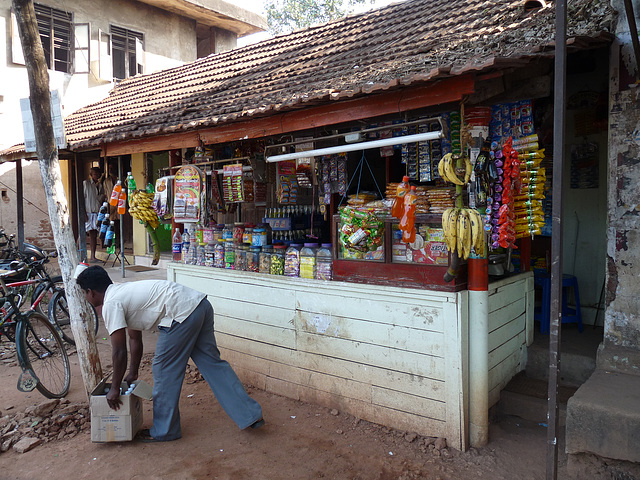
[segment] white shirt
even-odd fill
[[[143,280],[139,281],[110,285],[106,290],[102,308],[102,315],[109,335],[122,328],[130,328],[136,330],[150,330],[158,326],[170,327],[173,321],[181,323],[189,316],[206,296],[205,294],[179,284],[164,280]]]

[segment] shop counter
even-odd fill
[[[206,293],[214,308],[217,340],[224,358],[230,362],[242,380],[264,390],[298,400],[335,408],[371,422],[428,436],[446,437],[450,447],[463,450],[468,447],[468,408],[469,334],[469,291],[450,292],[334,281],[310,280],[171,263],[167,269],[169,279]],[[489,294],[489,375],[491,404],[497,401],[500,390],[513,375],[525,367],[527,341],[533,317],[533,275],[523,274],[491,283]]]

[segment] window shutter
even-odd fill
[[[137,74],[144,74],[144,52],[143,45],[141,39],[135,38],[136,45],[136,49],[135,54],[136,52]]]
[[[25,61],[20,40],[17,21],[14,10],[11,8],[11,23],[12,61],[14,64],[25,65]]]
[[[109,82],[113,81],[113,68],[111,50],[112,52],[111,35],[99,29],[98,32],[99,54],[98,65],[98,78]]]
[[[90,23],[73,23],[74,39],[74,74],[88,74],[90,67]]]

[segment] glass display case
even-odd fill
[[[462,263],[456,278],[450,283],[445,282],[443,278],[448,268],[450,255],[444,241],[440,214],[417,214],[415,220],[416,236],[414,242],[407,244],[402,242],[402,233],[398,227],[398,220],[390,216],[378,217],[383,225],[383,229],[377,229],[372,232],[359,232],[356,228],[344,229],[344,222],[339,215],[333,216],[334,280],[414,288],[428,288],[440,291],[458,291],[466,289],[466,264]],[[358,235],[378,236],[377,240],[366,243],[350,244],[349,240],[358,239]]]

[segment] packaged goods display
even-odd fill
[[[284,275],[292,277],[300,277],[300,253],[302,246],[301,244],[292,244],[286,249],[285,258]]]

